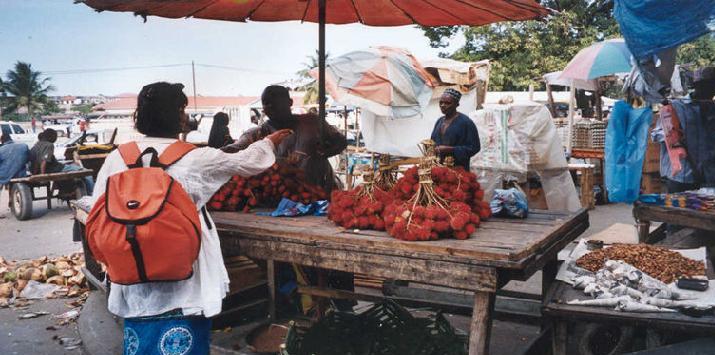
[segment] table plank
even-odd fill
[[[715,231],[715,213],[699,211],[683,208],[658,206],[645,204],[638,202],[634,204],[633,213],[637,221],[653,221],[662,222],[699,229]]]
[[[467,240],[446,239],[426,242],[413,242],[397,240],[388,236],[385,232],[349,230],[336,226],[324,217],[278,218],[230,212],[211,212],[213,218],[223,239],[230,238],[233,232],[234,237],[246,237],[304,244],[318,244],[336,249],[355,250],[370,249],[380,254],[429,258],[514,268],[524,268],[523,261],[536,252],[562,239],[576,237],[568,232],[588,224],[588,215],[584,209],[571,214],[549,211],[533,211],[523,225],[509,220],[494,218],[483,223],[477,231]],[[529,223],[536,219],[539,223]],[[547,225],[542,221],[550,221]]]

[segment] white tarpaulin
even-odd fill
[[[519,182],[525,182],[529,172],[536,173],[540,177],[546,200],[549,209],[574,211],[582,207],[568,168],[561,141],[548,109],[542,104],[529,102],[507,105],[485,105],[484,109],[475,112],[472,116],[479,130],[481,150],[471,161],[471,170],[477,174],[489,200],[495,188],[500,188],[503,181],[513,180]]]

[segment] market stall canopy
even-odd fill
[[[647,0],[643,1],[623,0],[615,0],[614,16],[619,24],[620,30],[624,37],[629,49],[637,60],[643,60],[664,50],[692,41],[705,34],[715,30],[715,0],[676,1],[668,0]]]
[[[532,0],[345,0],[330,0],[326,2],[327,11],[326,23],[337,24],[360,23],[373,26],[396,26],[418,24],[426,26],[469,25],[475,26],[504,21],[515,21],[531,19],[547,15],[547,10]],[[295,20],[319,23],[318,5],[320,1],[293,0],[94,0],[82,0],[82,2],[99,11],[109,11],[132,12],[144,16],[150,15],[171,18],[193,17],[197,18],[244,22],[248,20],[255,21],[286,21]]]
[[[397,118],[411,117],[422,112],[429,102],[432,95],[432,80],[430,75],[407,50],[388,47],[377,47],[364,50],[353,51],[335,58],[328,59],[326,67],[326,90],[340,104],[356,106],[382,116]],[[318,79],[318,70],[312,70],[311,75]]]
[[[589,80],[618,73],[626,73],[630,71],[632,66],[630,61],[631,55],[623,39],[612,39],[596,43],[579,51],[575,57],[569,62],[559,78],[572,79]]]
[[[544,80],[547,85],[556,86],[560,86],[571,87],[572,85],[577,89],[587,90],[591,91],[595,91],[597,87],[597,80],[585,80],[566,78],[561,78],[563,71],[557,71],[546,74],[543,76]]]

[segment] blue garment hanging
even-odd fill
[[[609,201],[632,203],[638,198],[640,191],[640,185],[643,162],[647,145],[648,129],[651,123],[653,115],[650,107],[640,108],[634,108],[624,101],[619,101],[615,103],[610,117],[606,133],[605,149],[605,180]]]

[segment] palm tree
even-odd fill
[[[31,118],[35,109],[41,108],[43,104],[47,101],[47,93],[56,89],[49,84],[50,78],[45,76],[43,79],[43,74],[39,71],[35,71],[31,68],[31,64],[18,61],[15,65],[14,70],[9,70],[6,75],[6,79],[3,85],[5,93],[4,95],[8,95],[5,111],[10,112],[16,112],[19,108],[23,107],[27,109],[27,113]]]
[[[303,63],[304,68],[300,70],[296,73],[300,78],[307,79],[311,79],[311,81],[298,89],[305,91],[305,95],[303,99],[304,104],[317,104],[318,102],[319,89],[318,86],[318,81],[312,78],[310,74],[311,71],[319,66],[319,51],[315,50],[315,55],[307,56],[308,62]],[[326,53],[325,58],[326,62],[329,56],[329,53]]]

